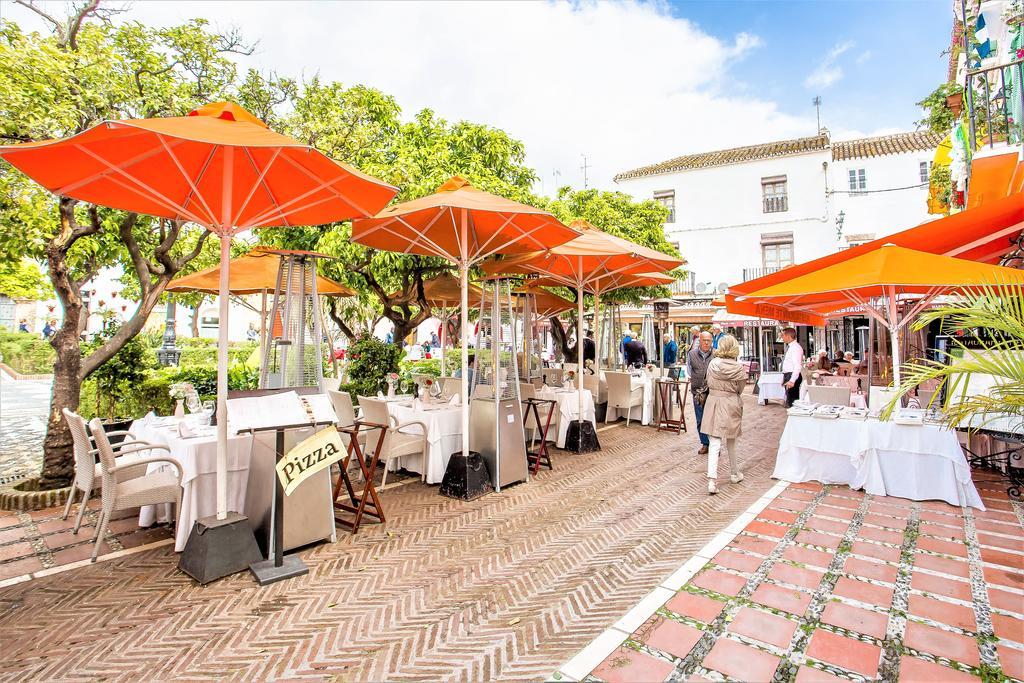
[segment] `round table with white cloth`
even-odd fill
[[[971,478],[971,470],[954,431],[936,424],[908,425],[876,420],[825,419],[808,416],[790,415],[780,441],[773,478],[794,482],[817,481],[824,483],[849,485],[852,489],[862,489],[873,495],[887,495],[916,500],[943,500],[951,505],[975,507],[984,510],[984,506]]]
[[[452,453],[460,452],[462,447],[461,410],[460,406],[442,402],[435,403],[416,401],[389,402],[387,406],[389,413],[400,423],[411,421],[423,422],[427,428],[427,443],[426,466],[421,455],[406,455],[391,462],[391,470],[401,468],[424,475],[427,484],[440,483],[443,479],[448,462]],[[409,434],[422,434],[422,429],[417,425],[411,425],[400,431]]]
[[[758,402],[764,404],[769,400],[786,400],[786,390],[783,384],[784,373],[778,372],[762,372],[758,380]]]
[[[556,401],[558,405],[552,418],[552,422],[548,434],[548,441],[553,440],[559,448],[564,448],[569,424],[573,421],[579,419],[579,392],[573,389],[569,390],[549,387],[544,387],[536,392],[537,398]],[[584,390],[583,394],[584,408],[584,419],[595,423],[595,408],[592,393]]]

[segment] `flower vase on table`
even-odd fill
[[[396,386],[399,379],[397,373],[389,373],[387,377],[388,390],[387,397],[390,401],[396,398]]]
[[[184,406],[183,399],[177,399],[175,408],[174,413],[174,417],[178,419],[183,419],[185,415],[185,410]]]
[[[184,418],[185,414],[184,401],[191,396],[196,395],[195,387],[189,382],[179,382],[171,385],[169,389],[169,394],[171,398],[176,400],[174,416],[179,419]]]

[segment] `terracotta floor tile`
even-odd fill
[[[94,547],[93,543],[89,543],[82,545],[58,550],[53,553],[54,560],[57,565],[69,564],[84,559],[90,558]],[[100,548],[100,555],[111,553],[112,551],[108,545],[104,543]]]
[[[830,683],[843,682],[848,680],[831,674],[826,671],[808,666],[801,666],[798,671],[795,681],[798,683]]]
[[[23,526],[15,526],[2,529],[0,529],[0,544],[3,544],[16,541],[23,539],[27,535],[28,529]]]
[[[902,545],[904,536],[902,532],[863,525],[858,532],[858,538],[863,539],[871,540],[898,546]]]
[[[1015,521],[1008,523],[988,520],[976,519],[974,524],[979,531],[986,531],[1008,535],[1019,534],[1021,530],[1020,524]]]
[[[835,495],[830,493],[820,503],[837,507],[841,507],[855,510],[860,508],[861,502],[859,500],[852,499],[848,497]]]
[[[911,594],[909,598],[909,613],[916,616],[923,617],[944,624],[961,628],[968,631],[975,631],[976,627],[974,612],[972,608],[919,595]]]
[[[821,618],[822,622],[881,639],[885,636],[888,621],[888,615],[839,602],[831,601],[825,605]]]
[[[22,524],[20,518],[16,513],[6,511],[2,511],[8,514],[0,515],[0,529],[7,528],[13,526],[17,526]]]
[[[962,514],[961,508],[942,501],[923,501],[921,504],[922,509],[953,514]]]
[[[757,515],[757,519],[769,520],[789,524],[793,523],[798,519],[798,514],[784,510],[769,508],[767,508]]]
[[[937,576],[914,571],[911,580],[911,588],[927,593],[932,593],[964,600],[969,602],[973,600],[970,585],[964,581],[954,580],[947,577]]]
[[[927,569],[967,579],[970,575],[970,569],[969,565],[965,560],[936,556],[923,553],[916,553],[914,557],[914,567]]]
[[[904,638],[904,644],[916,650],[945,657],[954,661],[974,666],[979,666],[979,656],[976,639],[914,622],[908,621]]]
[[[928,510],[922,510],[920,517],[921,520],[935,523],[945,525],[960,527],[962,526],[962,515],[958,514],[954,515],[940,513]]]
[[[1024,621],[1016,618],[1003,615],[992,612],[991,617],[995,633],[1000,638],[1018,643],[1024,644]],[[1024,652],[1020,655],[1024,658]]]
[[[1013,612],[1020,614],[1024,614],[1024,596],[1012,593],[990,586],[987,587],[990,604],[996,608]]]
[[[817,630],[811,637],[807,650],[807,655],[815,659],[848,669],[873,678],[877,673],[881,651],[879,647],[822,630]]]
[[[36,527],[40,534],[44,534],[68,530],[73,527],[77,512],[77,507],[75,507],[67,520],[56,519],[43,522],[37,522]]]
[[[777,545],[776,541],[761,538],[743,534],[739,534],[729,546],[743,549],[764,556],[771,554]]]
[[[851,548],[851,552],[856,555],[874,558],[892,562],[897,562],[900,558],[902,549],[864,541],[854,541]]]
[[[1012,524],[1019,524],[1019,522],[1013,513],[1001,510],[989,509],[985,511],[975,510],[973,513],[976,519],[987,520]]]
[[[813,591],[817,589],[825,573],[806,567],[797,567],[783,562],[779,562],[774,565],[769,575],[770,578],[787,583],[803,587]]]
[[[900,660],[899,671],[899,682],[904,683],[955,683],[981,680],[970,674],[934,663],[912,657],[905,654]]]
[[[9,560],[29,556],[33,554],[32,546],[27,542],[18,542],[0,546],[0,561]]]
[[[703,662],[704,667],[720,672],[732,678],[744,681],[771,681],[780,661],[779,658],[726,638],[719,638]]]
[[[848,522],[839,521],[827,519],[815,516],[807,520],[804,526],[809,529],[839,535],[844,535],[849,526]]]
[[[48,535],[43,537],[44,544],[51,549],[56,549],[82,542],[88,542],[92,535],[80,529],[77,536],[70,531]]]
[[[805,501],[800,501],[777,498],[768,506],[767,510],[774,510],[797,514],[803,512],[806,508],[809,502]]]
[[[987,566],[982,568],[986,581],[990,585],[1010,587],[1020,590],[1024,588],[1024,573],[993,568]]]
[[[986,547],[981,547],[980,554],[983,562],[999,565],[1016,569],[1024,569],[1024,555]]]
[[[703,635],[703,632],[692,627],[673,620],[660,617],[655,617],[658,621],[643,640],[649,647],[684,658]]]
[[[965,533],[962,528],[958,528],[926,522],[921,522],[919,526],[919,533],[948,541],[966,541]]]
[[[36,557],[24,557],[26,558],[0,564],[0,580],[8,579],[41,570],[43,567],[41,561]]]
[[[108,533],[116,535],[120,533],[138,531],[140,528],[137,517],[128,517],[121,519],[115,519],[108,524]]]
[[[781,610],[799,616],[803,615],[811,601],[811,594],[770,584],[762,584],[752,594],[751,601]]]
[[[153,527],[155,528],[144,529],[131,533],[121,535],[118,538],[124,548],[133,548],[173,537],[171,530],[163,527]]]
[[[775,538],[783,538],[791,527],[758,520],[754,519],[743,531],[753,534],[758,534]]]
[[[822,516],[842,520],[852,520],[856,515],[857,510],[842,507],[825,505],[822,504],[817,507],[815,513],[816,516]]]
[[[881,586],[844,577],[838,579],[834,592],[837,595],[888,609],[892,602],[893,588]]]
[[[771,613],[744,607],[735,617],[728,627],[730,631],[774,645],[782,649],[787,649],[798,624],[794,621]]]
[[[59,507],[61,508],[53,507],[40,510],[29,511],[28,514],[32,520],[38,522],[41,520],[53,519],[59,517],[63,512],[63,506]]]
[[[796,540],[797,542],[809,545],[813,545],[833,549],[837,549],[842,537],[829,534],[805,530],[798,533]]]
[[[747,582],[745,578],[731,574],[715,570],[705,570],[692,580],[691,584],[725,595],[733,596],[737,595]]]
[[[981,545],[988,546],[1005,550],[1011,550],[1019,552],[1024,552],[1024,538],[1018,537],[1009,537],[979,533],[978,540]]]
[[[895,517],[887,515],[873,514],[869,513],[864,516],[864,522],[871,525],[879,527],[886,528],[902,532],[906,528],[907,520],[903,517]]]
[[[609,683],[634,683],[638,681],[651,682],[659,682],[665,680],[674,669],[673,664],[627,647],[619,647],[593,671],[592,675]]]
[[[1001,645],[997,645],[997,651],[1001,667],[1004,673],[1018,680],[1024,680],[1024,654],[1019,650],[1012,649]]]
[[[808,492],[795,489],[791,487],[784,490],[779,496],[780,499],[794,500],[799,501],[810,501],[815,498],[815,494]]]
[[[666,608],[677,614],[689,617],[708,624],[715,619],[725,607],[726,603],[703,596],[685,591],[680,591],[665,604]]]
[[[964,543],[951,541],[946,541],[926,536],[920,536],[917,542],[917,548],[929,551],[963,558],[967,558],[967,547]]]
[[[727,549],[718,553],[712,560],[715,564],[748,573],[755,572],[763,562],[763,558],[736,552]]]
[[[904,517],[908,516],[909,511],[913,506],[913,502],[908,500],[895,498],[877,498],[869,504],[868,512],[873,513]]]
[[[799,482],[795,483],[791,483],[789,487],[790,489],[811,491],[812,492],[819,492],[823,490],[824,486],[818,482]]]
[[[812,549],[795,546],[789,546],[783,553],[782,557],[787,560],[801,564],[827,569],[830,565],[833,558],[833,554]]]
[[[898,569],[896,566],[878,561],[851,556],[846,559],[843,571],[852,575],[893,583],[897,580]]]

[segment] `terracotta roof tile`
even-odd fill
[[[832,156],[835,161],[850,159],[882,156],[917,151],[934,150],[944,137],[940,134],[921,131],[834,142],[832,146]]]

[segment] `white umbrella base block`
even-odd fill
[[[587,453],[601,450],[597,434],[593,423],[588,420],[584,421],[574,420],[569,425],[567,430],[564,450],[575,453]]]
[[[277,566],[274,558],[254,563],[249,567],[252,574],[257,583],[262,586],[303,575],[308,574],[309,568],[298,555],[286,555],[283,559],[281,566]]]
[[[179,559],[179,569],[193,578],[201,584],[206,584],[220,578],[246,570],[251,565],[263,559],[247,517],[235,512],[229,512],[223,521],[214,516],[197,519]]]
[[[465,501],[473,500],[493,491],[490,474],[483,457],[479,452],[471,451],[467,457],[460,451],[451,455],[439,491],[444,496]]]

